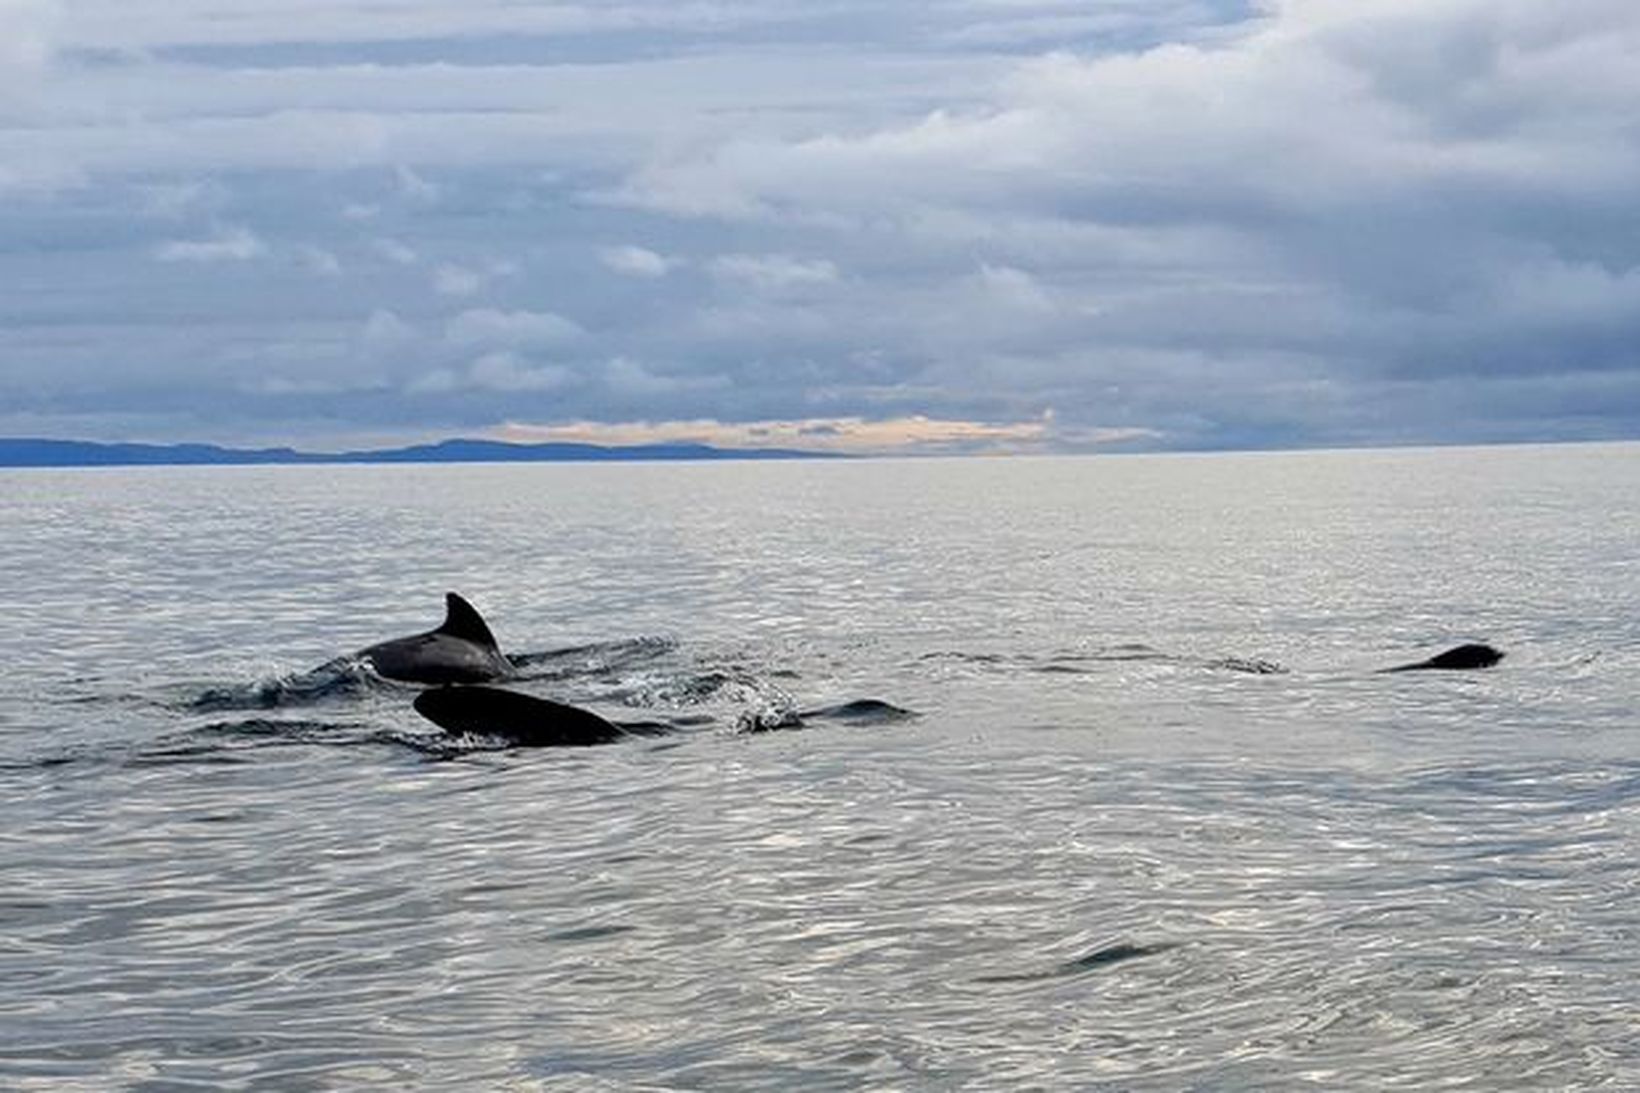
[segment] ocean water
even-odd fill
[[[1371,452],[781,463],[0,471],[0,1087],[8,1089],[1551,1089],[1640,1086],[1640,444]],[[436,625],[446,589],[463,592],[525,667],[518,688],[606,714],[671,722],[673,735],[585,749],[509,749],[491,738],[446,738],[412,711],[413,691],[354,669],[316,677],[309,670],[372,642]],[[1492,642],[1508,657],[1480,673],[1378,673],[1468,639]],[[866,699],[914,713],[751,733],[799,711]]]

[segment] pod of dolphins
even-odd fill
[[[432,630],[371,645],[355,654],[355,659],[383,678],[426,687],[412,702],[417,713],[452,735],[481,734],[501,737],[518,746],[583,746],[607,743],[634,736],[655,736],[671,731],[672,726],[650,721],[613,722],[587,710],[492,685],[518,674],[514,665],[500,649],[491,630],[477,610],[459,594],[446,594],[446,617]],[[1422,661],[1385,668],[1385,672],[1482,669],[1495,665],[1505,654],[1486,644],[1462,644]],[[868,715],[881,712],[906,713],[886,704],[867,701],[811,714],[847,719],[869,706]],[[800,724],[805,714],[796,714],[791,723]]]

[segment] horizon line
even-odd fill
[[[678,440],[619,445],[563,440],[526,442],[457,435],[435,440],[381,447],[308,450],[286,445],[240,447],[206,441],[111,441],[32,436],[0,436],[0,466],[10,469],[118,466],[374,465],[560,462],[687,462],[1056,457],[1102,455],[1323,454],[1329,452],[1393,451],[1586,445],[1618,445],[1640,443],[1637,437],[1523,439],[1301,444],[1281,446],[1206,446],[1128,450],[1110,448],[1013,449],[918,446],[894,450],[854,452],[783,447],[721,446],[700,441]],[[470,445],[470,452],[449,451]]]

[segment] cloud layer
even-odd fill
[[[1640,436],[1640,136],[1640,10],[1627,0],[1269,0],[1252,6],[1231,0],[954,0],[918,6],[637,2],[586,7],[438,0],[171,0],[167,2],[0,0],[0,332],[0,433],[349,444],[359,438],[464,433],[644,437],[933,450],[1260,446]]]

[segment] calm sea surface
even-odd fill
[[[1640,444],[1393,452],[872,462],[0,471],[0,1089],[1361,1089],[1640,1088]],[[448,740],[411,710],[414,692],[355,671],[313,685],[309,669],[372,642],[436,625],[446,589],[465,593],[526,668],[518,688],[620,717],[671,721],[675,735],[578,750],[509,750],[483,739]],[[1377,674],[1465,640],[1489,640],[1509,656],[1489,672]],[[918,714],[748,734],[751,722],[871,698]]]

